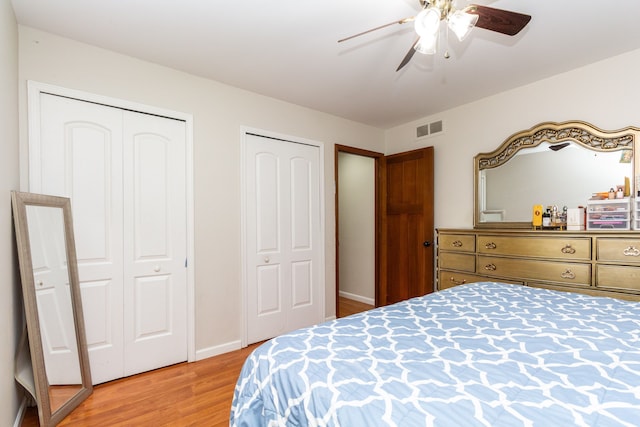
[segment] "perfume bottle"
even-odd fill
[[[545,227],[549,227],[551,224],[551,214],[550,209],[547,209],[542,215],[542,226]]]
[[[543,206],[541,205],[534,205],[533,207],[532,224],[534,228],[540,227],[542,226],[542,222]]]

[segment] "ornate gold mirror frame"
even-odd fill
[[[568,142],[574,142],[580,146],[595,151],[604,152],[624,150],[634,150],[636,144],[640,139],[640,128],[630,127],[613,131],[604,131],[588,123],[580,121],[557,122],[545,122],[535,126],[530,129],[515,133],[509,137],[495,150],[491,152],[478,154],[474,158],[474,228],[532,228],[532,222],[481,221],[480,184],[480,171],[487,169],[495,168],[506,163],[521,150],[537,147],[544,142],[548,142],[551,146]],[[638,172],[638,159],[633,154],[634,170]],[[633,183],[631,181],[631,194],[634,194]]]
[[[70,199],[29,193],[12,192],[12,202],[28,338],[28,352],[20,350],[16,364],[16,379],[36,400],[41,427],[55,426],[93,392],[82,308],[72,221]],[[20,359],[30,351],[32,372],[27,372],[28,362]]]

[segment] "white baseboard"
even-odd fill
[[[241,341],[233,341],[228,343],[227,343],[202,349],[196,351],[196,357],[195,361],[197,361],[216,356],[222,354],[241,349]]]
[[[342,291],[339,291],[339,296],[360,302],[370,305],[375,305],[375,300],[372,298],[370,298],[350,293]]]
[[[18,412],[14,421],[13,427],[20,427],[25,416],[28,403],[28,400],[26,396],[23,396],[22,401],[18,409]]]

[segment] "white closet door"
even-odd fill
[[[40,99],[40,132],[30,145],[30,191],[70,197],[72,202],[78,264],[93,384],[156,368],[187,359],[186,324],[186,275],[185,126],[183,122],[51,95],[41,94]]]
[[[56,368],[47,370],[47,382],[51,385],[77,385],[82,383],[80,376],[80,364],[74,332],[75,328],[72,312],[72,303],[66,253],[63,215],[62,208],[56,208],[28,205],[26,209],[29,227],[29,236],[39,321],[42,337],[42,344],[45,366]]]
[[[247,319],[247,343],[254,343],[299,328],[323,321],[323,297],[324,287],[320,280],[322,268],[319,175],[319,147],[288,142],[247,134],[245,150],[246,190],[247,197],[246,216],[246,237]]]
[[[30,171],[30,191],[40,193],[67,197],[71,199],[81,292],[93,383],[99,383],[124,376],[123,308],[123,206],[122,155],[123,135],[122,110],[56,96],[43,94],[40,98],[40,120],[41,126],[38,138],[32,140],[29,156]]]
[[[125,376],[187,360],[186,287],[186,233],[185,124],[181,121],[127,112],[125,116],[124,137],[125,145],[124,180],[126,184],[124,188],[125,212],[124,231],[126,237],[124,252],[124,283],[125,365]]]

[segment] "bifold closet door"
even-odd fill
[[[147,115],[126,112],[124,130],[125,151],[124,173],[125,179],[124,192],[125,208],[124,233],[126,237],[124,248],[124,336],[125,376],[187,360],[186,285],[186,226],[185,131],[184,122]]]
[[[71,197],[76,245],[92,377],[94,384],[187,360],[186,317],[186,270],[185,129],[184,122],[42,93],[40,97],[40,128],[37,138],[30,138],[30,191]]]
[[[321,234],[319,147],[247,134],[245,143],[246,197],[246,217],[245,254],[247,289],[247,338],[249,344],[273,337],[286,332],[318,323],[323,320],[323,298],[324,286],[320,278],[323,270]]]

